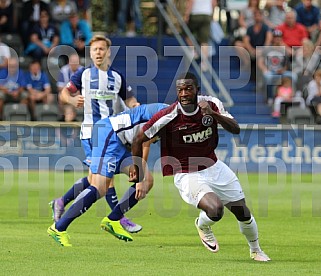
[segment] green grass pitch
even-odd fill
[[[99,225],[102,218],[109,210],[104,199],[100,200],[83,216],[75,220],[68,230],[73,248],[62,248],[45,232],[52,222],[48,202],[68,189],[76,179],[82,177],[83,173],[7,171],[0,174],[0,275],[261,275],[321,275],[321,190],[320,175],[275,175],[243,174],[239,175],[248,203],[258,222],[261,247],[273,260],[268,263],[253,262],[249,257],[249,250],[245,238],[240,233],[235,218],[226,210],[224,218],[212,228],[220,244],[220,251],[214,255],[201,244],[193,221],[199,212],[182,201],[173,183],[172,178],[162,178],[159,174],[155,174],[155,185],[149,195],[127,214],[134,221],[143,225],[143,231],[133,235],[135,241],[126,243],[117,239],[100,229]],[[119,198],[128,186],[127,178],[119,175],[115,180]]]

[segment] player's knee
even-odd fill
[[[209,218],[214,221],[218,221],[223,217],[224,213],[224,207],[222,203],[220,202],[216,202],[216,204],[212,204],[211,207],[210,205],[206,213]]]

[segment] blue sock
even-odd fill
[[[94,186],[89,186],[88,188],[81,192],[74,202],[66,212],[61,218],[55,225],[56,229],[59,231],[65,231],[73,220],[78,217],[80,216],[88,210],[94,202],[95,203],[100,197],[98,191]]]
[[[85,178],[78,179],[74,184],[62,197],[63,201],[65,206],[70,202],[76,198],[80,193],[88,187],[90,186],[90,184],[87,177],[83,177]]]
[[[113,209],[111,213],[108,216],[109,219],[114,221],[119,220],[123,217],[126,212],[127,212],[134,206],[138,203],[138,200],[135,199],[136,187],[136,183],[132,185],[124,195],[117,205]]]
[[[110,187],[112,188],[109,188],[105,197],[106,200],[111,209],[112,211],[117,204],[118,204],[118,200],[115,188],[114,187]]]

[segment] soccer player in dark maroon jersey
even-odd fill
[[[157,113],[146,123],[135,138],[132,147],[134,166],[130,181],[138,182],[144,178],[142,162],[142,144],[158,135],[161,140],[161,159],[163,176],[174,175],[174,182],[184,201],[200,209],[200,215],[196,219],[195,224],[202,242],[206,248],[212,252],[216,252],[220,249],[211,227],[223,217],[224,206],[232,212],[238,221],[241,231],[245,236],[250,247],[250,257],[257,261],[267,261],[271,259],[261,250],[258,240],[258,228],[255,220],[246,204],[243,191],[237,177],[228,166],[218,159],[214,151],[218,143],[218,132],[217,127],[219,123],[226,130],[234,134],[240,134],[240,127],[234,118],[225,110],[221,101],[217,98],[206,96],[198,96],[199,89],[197,78],[189,72],[180,76],[176,81],[176,86],[178,101]]]

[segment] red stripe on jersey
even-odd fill
[[[195,115],[183,114],[177,102],[167,108],[162,110],[154,115],[151,120],[146,123],[143,128],[144,134],[150,138],[156,135],[160,136],[161,140],[161,159],[163,175],[172,175],[181,172],[193,172],[205,169],[216,163],[217,159],[214,151],[218,143],[218,136],[217,123],[214,119],[209,125],[208,120],[204,120],[200,108]],[[208,101],[211,107],[214,111],[219,112],[218,108],[215,103]]]

